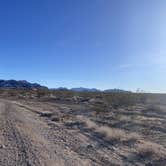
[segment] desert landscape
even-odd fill
[[[166,166],[166,48],[166,0],[4,0],[0,0],[0,7],[0,166]]]
[[[83,92],[76,92],[65,90],[17,90],[10,89],[6,90],[1,90],[0,95],[0,166],[13,166],[11,165],[26,166],[34,165],[36,166],[59,166],[64,165],[79,166],[83,165],[88,166],[131,166],[135,165],[140,166],[164,166],[166,162],[166,95],[158,94],[125,93]]]

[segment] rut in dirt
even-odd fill
[[[35,155],[31,149],[31,145],[25,137],[17,130],[16,125],[17,122],[15,118],[14,111],[15,111],[11,104],[7,102],[3,103],[0,103],[0,110],[1,116],[0,120],[1,128],[3,134],[5,147],[1,150],[3,151],[0,155],[3,157],[0,157],[0,165],[5,166],[14,165],[23,166],[40,165],[40,164],[37,157]],[[31,154],[31,156],[28,155]]]

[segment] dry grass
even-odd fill
[[[134,105],[137,103],[145,103],[147,99],[147,95],[146,94],[128,93],[129,92],[123,93],[118,93],[110,92],[112,93],[98,92],[75,92],[68,90],[58,90],[38,89],[34,90],[18,89],[0,89],[0,95],[1,97],[10,98],[27,99],[31,99],[38,100],[36,99],[43,100],[52,100],[52,95],[56,100],[65,101],[76,101],[71,99],[79,98],[77,99],[82,98],[82,100],[80,101],[78,99],[78,102],[85,101],[87,101],[90,99],[100,99],[103,103],[111,105],[117,108],[117,107]],[[102,111],[101,107],[96,109],[100,112],[101,111]],[[106,108],[102,109],[105,110],[105,109]]]
[[[134,133],[128,133],[125,131],[121,129],[113,128],[106,126],[99,126],[94,122],[87,118],[82,116],[77,116],[78,120],[83,123],[84,123],[87,128],[92,129],[96,132],[102,135],[107,139],[112,140],[123,140],[136,139],[136,140],[140,138],[140,136],[138,134]]]
[[[166,149],[162,146],[158,144],[151,142],[147,142],[143,141],[142,143],[138,144],[138,145],[137,149],[139,154],[141,155],[145,155],[143,156],[147,155],[154,156],[152,155],[160,157],[164,157],[166,153]]]

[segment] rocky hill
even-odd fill
[[[27,81],[23,80],[18,80],[20,81],[14,80],[0,80],[0,88],[13,89],[41,89],[45,88],[44,89],[48,87],[42,86],[39,84],[35,83],[31,83]]]

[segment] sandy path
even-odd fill
[[[15,105],[10,102],[5,101],[1,101],[0,104],[0,166],[11,166],[15,165],[20,166],[28,166],[32,165],[39,166],[44,166],[77,165],[90,165],[90,162],[82,160],[77,155],[73,153],[64,146],[60,145],[57,139],[56,142],[51,134],[50,130],[50,126],[48,126],[46,122],[42,121],[42,119],[39,115],[28,110]]]

